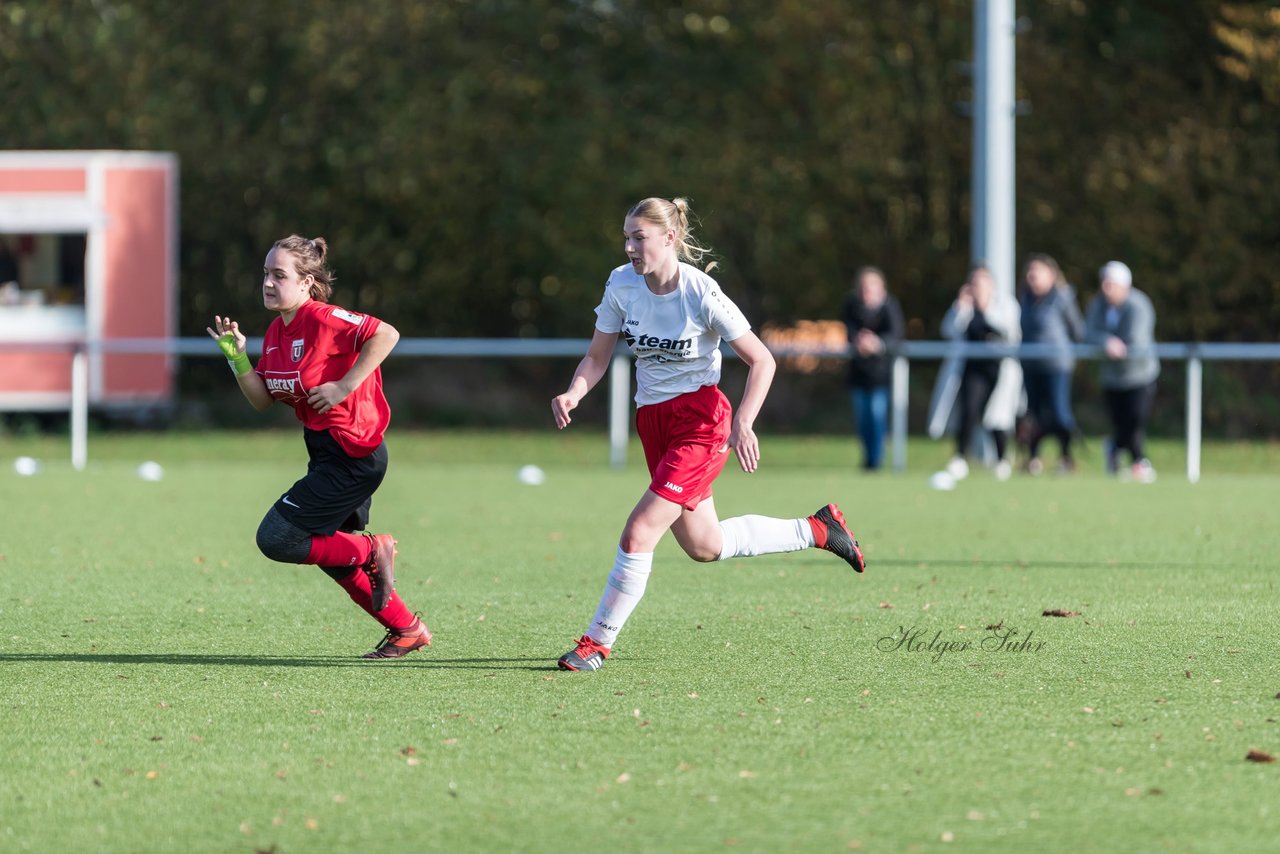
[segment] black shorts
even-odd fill
[[[372,496],[384,479],[388,462],[388,453],[384,442],[369,456],[358,458],[350,457],[328,432],[304,429],[304,438],[309,457],[307,474],[293,485],[274,505],[274,509],[289,522],[310,533],[328,536],[339,530],[350,531],[364,530],[368,524]]]

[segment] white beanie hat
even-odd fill
[[[1099,274],[1100,281],[1110,279],[1116,281],[1126,287],[1132,286],[1132,274],[1130,268],[1122,262],[1118,261],[1109,261],[1100,269]]]

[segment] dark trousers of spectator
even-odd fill
[[[984,412],[996,385],[999,370],[988,370],[986,365],[965,367],[957,399],[959,410],[959,426],[957,434],[956,450],[957,456],[966,457],[975,433],[981,424]],[[992,430],[991,434],[996,447],[997,459],[1004,459],[1007,446],[1007,432],[1003,430]],[[996,367],[998,363],[992,362],[990,367]]]
[[[1151,414],[1157,385],[1153,382],[1147,385],[1126,389],[1104,389],[1105,400],[1113,429],[1112,441],[1115,454],[1123,450],[1130,453],[1132,463],[1145,459],[1145,430]]]
[[[1032,458],[1039,457],[1039,446],[1045,435],[1057,437],[1063,459],[1071,459],[1071,442],[1076,429],[1076,423],[1070,406],[1072,371],[1025,367],[1023,371],[1028,413],[1035,419],[1035,429],[1029,439],[1029,453]]]
[[[887,429],[889,402],[889,389],[886,385],[872,387],[852,387],[851,392],[852,402],[857,429],[864,449],[863,468],[867,470],[876,470],[881,467],[883,460],[884,439]]]

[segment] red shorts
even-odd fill
[[[642,406],[637,409],[636,424],[652,479],[649,489],[659,496],[691,510],[711,495],[713,482],[723,468],[729,456],[724,450],[731,431],[732,407],[717,385],[709,385],[660,403]]]

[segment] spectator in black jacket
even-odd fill
[[[880,469],[883,461],[884,438],[887,428],[893,354],[904,335],[904,322],[901,308],[897,300],[888,293],[884,273],[876,267],[866,266],[859,269],[854,279],[854,287],[842,305],[841,318],[846,325],[852,352],[849,371],[849,382],[855,419],[864,450],[863,469],[869,471]]]
[[[1075,362],[1071,346],[1084,338],[1084,325],[1074,290],[1066,281],[1057,262],[1050,255],[1034,254],[1028,258],[1025,271],[1026,288],[1020,300],[1022,337],[1024,343],[1054,345],[1053,355],[1022,358],[1028,415],[1030,419],[1028,472],[1034,475],[1044,471],[1039,451],[1042,439],[1047,435],[1055,436],[1060,446],[1060,470],[1067,473],[1075,468],[1070,446],[1077,426],[1071,409],[1071,385]]]

